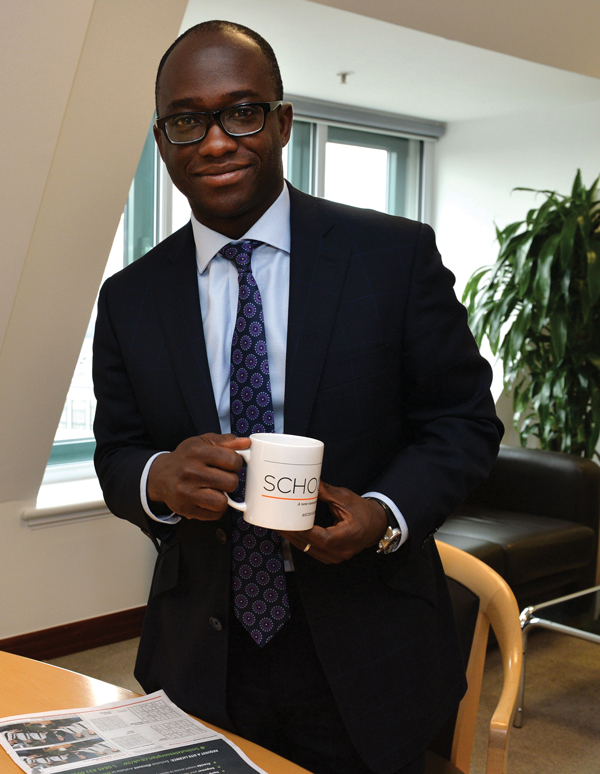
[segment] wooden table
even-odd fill
[[[33,660],[0,651],[0,717],[92,706],[134,698],[139,694],[93,678]],[[218,731],[239,746],[252,761],[270,774],[309,774],[306,770],[267,750],[238,736],[206,723],[210,727]],[[21,770],[0,747],[0,774],[23,774]]]

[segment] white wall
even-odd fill
[[[153,550],[149,541],[133,527],[112,517],[34,530],[20,519],[25,508],[33,508],[101,277],[153,113],[153,82],[158,60],[178,32],[186,5],[185,0],[70,0],[4,1],[0,5],[0,68],[3,111],[0,165],[4,173],[0,225],[2,240],[0,291],[0,531],[0,638],[145,604]]]
[[[439,246],[445,262],[457,276],[457,290],[460,295],[468,278],[475,269],[494,262],[497,256],[494,223],[501,227],[524,218],[529,207],[541,205],[543,199],[527,192],[510,192],[516,187],[557,190],[562,193],[569,193],[578,167],[582,170],[584,183],[589,186],[600,173],[600,103],[587,103],[549,112],[522,113],[475,121],[451,122],[436,149],[434,222]],[[509,401],[503,400],[500,407],[507,429],[512,423]],[[501,384],[501,367],[495,370],[495,394],[499,396]],[[510,443],[518,443],[512,431],[505,439]]]

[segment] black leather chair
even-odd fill
[[[436,538],[476,556],[497,571],[507,582],[513,591],[521,608],[596,584],[600,514],[600,467],[592,461],[566,454],[514,447],[502,446],[491,475],[445,523],[436,534]]]

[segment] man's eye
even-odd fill
[[[241,120],[246,119],[253,118],[257,115],[258,111],[256,107],[247,106],[243,107],[236,108],[230,117],[234,119]]]
[[[183,128],[196,126],[202,123],[200,117],[190,114],[178,116],[170,120],[171,125],[178,128]]]

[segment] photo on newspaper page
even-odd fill
[[[0,745],[26,774],[52,774],[65,771],[76,771],[80,774],[244,774],[266,773],[249,760],[239,748],[225,737],[192,718],[172,703],[163,691],[138,698],[94,707],[0,718]]]

